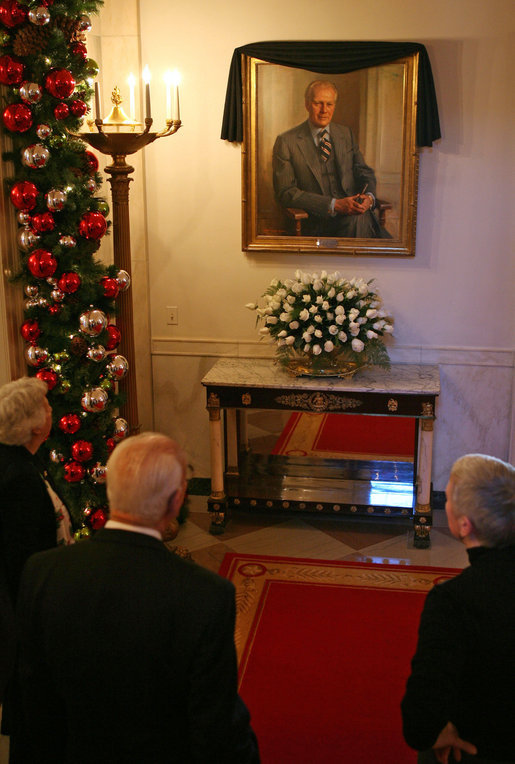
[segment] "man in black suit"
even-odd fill
[[[182,505],[186,489],[185,460],[177,445],[163,434],[147,433],[129,438],[117,446],[107,464],[107,488],[111,519],[92,539],[70,547],[37,554],[29,560],[22,579],[18,611],[20,634],[20,677],[29,749],[26,761],[79,764],[159,764],[164,763],[255,764],[259,757],[247,710],[237,693],[237,669],[234,643],[235,601],[233,585],[215,574],[169,552],[160,537]]]
[[[305,106],[308,113],[308,120],[278,136],[273,149],[273,167],[274,189],[277,202],[284,207],[295,207],[308,211],[309,217],[305,224],[304,234],[340,237],[379,238],[390,238],[389,234],[381,227],[372,211],[375,205],[376,178],[373,169],[366,164],[350,127],[332,122],[338,94],[336,86],[329,81],[317,80],[308,85],[305,94]]]

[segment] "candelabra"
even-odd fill
[[[112,156],[113,163],[105,167],[105,171],[111,176],[108,180],[111,186],[112,206],[114,262],[117,267],[126,271],[132,280],[130,234],[129,197],[129,183],[133,180],[128,176],[134,172],[134,167],[126,163],[126,156],[135,153],[159,138],[173,135],[181,126],[177,105],[177,119],[166,119],[166,129],[160,132],[150,132],[153,121],[150,115],[150,99],[147,87],[147,104],[144,131],[135,132],[144,125],[128,118],[121,106],[120,90],[115,87],[111,99],[114,105],[107,119],[101,120],[97,101],[96,120],[89,122],[90,132],[80,133],[79,137],[101,153]],[[118,303],[117,323],[122,335],[121,349],[129,364],[129,374],[120,382],[121,388],[125,395],[125,401],[119,413],[127,420],[131,431],[137,431],[139,427],[136,381],[132,289],[119,294]],[[98,132],[93,132],[93,124]]]

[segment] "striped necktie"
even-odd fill
[[[324,162],[327,162],[331,154],[331,143],[327,129],[323,129],[319,134],[319,146],[322,158]]]

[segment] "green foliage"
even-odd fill
[[[101,176],[95,169],[88,146],[75,135],[81,125],[81,118],[70,113],[64,120],[56,118],[55,107],[64,103],[70,107],[74,101],[89,102],[93,91],[87,79],[96,74],[98,66],[81,52],[83,34],[79,23],[84,15],[96,13],[102,4],[101,0],[59,0],[47,6],[50,22],[39,27],[28,20],[12,28],[0,24],[0,55],[13,57],[24,64],[22,81],[4,88],[2,111],[11,104],[23,104],[20,88],[24,82],[35,83],[41,88],[41,100],[29,104],[33,124],[22,132],[10,131],[4,117],[4,133],[11,138],[12,149],[5,157],[13,162],[14,175],[9,182],[7,192],[22,180],[34,183],[38,191],[36,206],[27,213],[13,212],[19,221],[20,269],[17,279],[26,296],[25,320],[36,322],[40,335],[27,341],[27,356],[36,347],[46,351],[46,361],[35,364],[29,360],[29,374],[52,375],[57,383],[48,393],[54,420],[51,436],[42,449],[63,499],[67,502],[76,526],[90,523],[95,510],[106,506],[105,488],[94,469],[95,465],[105,465],[109,451],[117,441],[117,430],[121,423],[116,413],[121,401],[109,364],[116,351],[112,345],[103,359],[96,361],[87,356],[90,349],[108,345],[111,337],[106,328],[94,337],[84,332],[79,317],[89,310],[101,311],[110,324],[116,312],[116,300],[107,297],[101,279],[107,276],[117,278],[117,268],[104,266],[94,257],[100,245],[97,238],[83,238],[78,229],[84,215],[95,211],[105,215],[108,208],[105,199],[95,196],[101,184]],[[66,70],[76,83],[73,92],[68,98],[56,98],[45,86],[46,77],[52,69]],[[29,258],[36,248],[50,251],[57,262],[56,272],[47,278],[37,278],[29,267]],[[75,461],[73,447],[78,440],[90,442],[93,452],[91,458],[79,463],[84,470],[84,476],[76,482],[68,480],[65,465]],[[50,212],[56,222],[53,230],[39,232],[39,239],[28,246],[25,238],[34,224],[34,216]],[[46,163],[36,169],[23,162],[23,151],[34,144],[42,145],[49,153]],[[94,412],[85,410],[82,405],[83,393],[99,388],[107,393],[107,403]],[[56,189],[67,192],[63,210],[49,210],[45,195]],[[74,272],[81,280],[76,292],[63,292],[58,285],[61,275]],[[80,428],[74,435],[64,432],[59,426],[62,417],[71,414],[79,416]],[[18,0],[29,10],[42,5],[32,0]],[[41,132],[40,125],[49,126],[48,136]],[[70,246],[70,236],[76,244]]]

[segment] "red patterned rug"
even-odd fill
[[[289,456],[316,456],[326,458],[338,458],[374,460],[413,461],[415,446],[415,419],[402,417],[370,416],[307,413],[295,412],[290,417],[271,453]]]
[[[240,691],[252,714],[253,725],[259,740],[263,764],[371,764],[414,764],[417,755],[403,742],[399,707],[415,647],[419,619],[426,593],[437,581],[453,577],[459,570],[410,566],[382,565],[227,553],[219,572],[236,585],[237,624],[235,637],[239,660]]]

